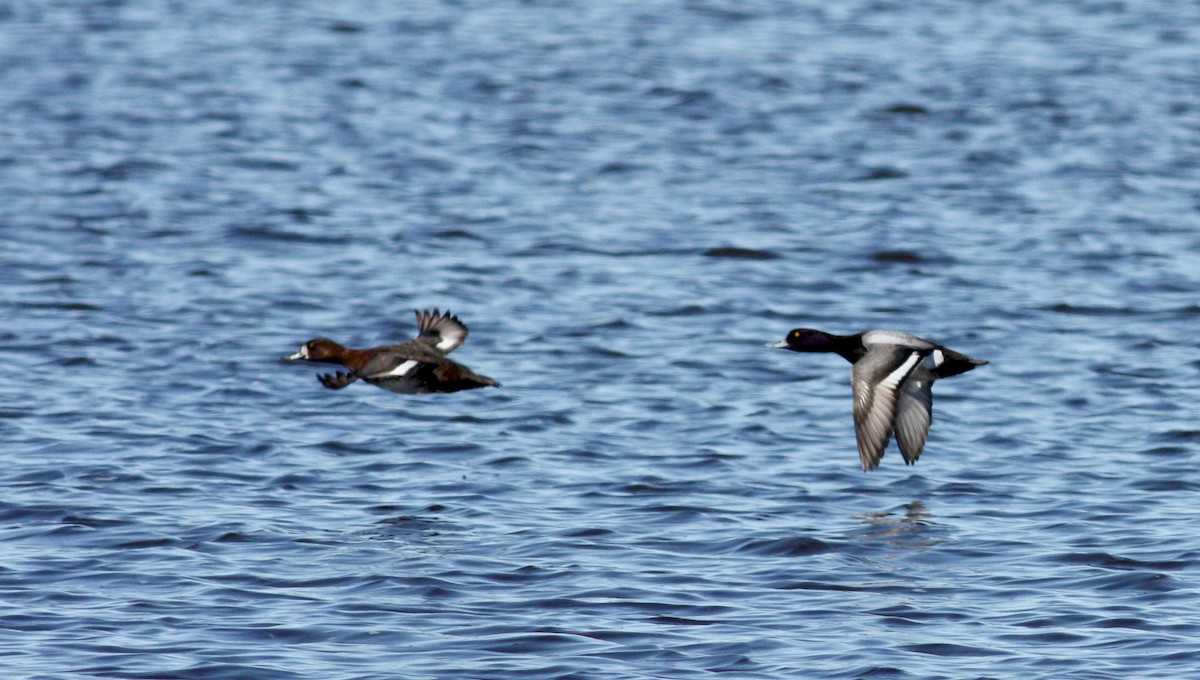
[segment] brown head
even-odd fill
[[[302,345],[296,353],[285,357],[288,360],[299,360],[334,363],[342,363],[342,356],[346,351],[345,347],[327,338],[316,338]]]

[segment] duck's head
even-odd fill
[[[827,333],[810,329],[798,328],[789,332],[782,341],[775,343],[770,343],[766,346],[770,348],[786,349],[799,352],[823,352],[836,351],[834,337]]]
[[[339,358],[345,350],[343,346],[327,338],[317,338],[307,342],[299,348],[297,352],[284,358],[288,360],[296,361],[300,360],[311,361],[339,363]]]

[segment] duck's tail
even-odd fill
[[[944,348],[938,348],[933,351],[935,366],[932,372],[936,378],[944,378],[967,372],[980,365],[988,364],[988,361],[973,358],[964,354]]]

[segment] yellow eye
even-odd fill
[[[800,335],[801,334],[797,331],[793,331],[790,335],[794,338],[798,338]]]

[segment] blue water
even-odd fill
[[[517,2],[171,2],[119,1],[0,4],[0,340],[7,366],[0,392],[0,674],[5,678],[379,678],[1184,677],[1200,669],[1198,327],[1200,310],[1200,6],[1183,2]],[[894,444],[877,472],[860,472],[851,422],[847,364],[837,357],[765,350],[795,325],[846,333],[881,327],[915,332],[992,363],[938,385],[932,438],[917,467],[904,467]],[[335,393],[318,386],[315,365],[284,365],[278,358],[318,334],[363,347],[412,336],[412,308],[449,307],[472,327],[456,358],[505,387],[411,398],[359,384]]]

